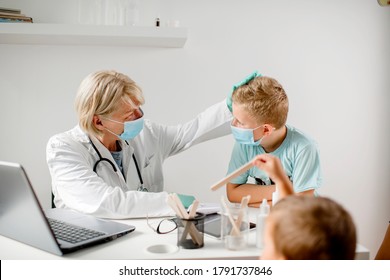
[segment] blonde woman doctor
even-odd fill
[[[175,126],[168,126],[155,123],[147,119],[141,107],[144,103],[144,97],[139,86],[126,75],[113,71],[100,71],[89,75],[82,81],[76,97],[75,104],[79,120],[79,124],[71,130],[52,136],[47,144],[46,157],[52,180],[52,190],[56,207],[61,208],[68,208],[100,217],[118,219],[151,216],[162,216],[174,214],[166,202],[168,194],[164,190],[163,162],[168,157],[183,151],[194,145],[229,133],[232,115],[224,101],[209,108],[187,123]]]

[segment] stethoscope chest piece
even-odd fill
[[[137,191],[148,192],[148,189],[142,185],[140,185],[137,189]]]

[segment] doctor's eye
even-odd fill
[[[126,120],[124,121],[131,121],[136,120],[142,117],[144,113],[143,112],[141,108],[139,107],[134,109],[130,112],[130,113],[126,115]]]

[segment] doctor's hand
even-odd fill
[[[235,90],[240,87],[248,83],[252,80],[257,77],[259,77],[263,76],[256,71],[255,71],[248,76],[238,83],[234,84],[232,90],[228,95],[226,101],[228,109],[229,107],[230,112],[232,112],[232,96]]]

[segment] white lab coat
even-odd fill
[[[119,219],[136,217],[173,215],[173,211],[166,203],[168,193],[163,191],[164,187],[163,163],[166,158],[204,141],[226,135],[230,132],[230,123],[232,116],[226,105],[226,100],[209,108],[200,114],[194,119],[182,125],[168,126],[157,124],[149,120],[145,120],[144,128],[139,135],[127,143],[121,141],[123,153],[123,173],[127,176],[125,178],[118,167],[116,173],[109,163],[99,163],[96,174],[92,169],[99,157],[89,141],[88,135],[77,126],[71,130],[51,137],[48,143],[46,152],[48,165],[52,179],[52,190],[54,195],[56,207],[74,209],[81,212],[94,215],[99,217]],[[91,136],[91,139],[103,157],[108,159],[117,166],[111,154],[96,138]],[[146,188],[150,191],[148,192],[137,191],[140,181],[132,155],[134,153]]]

